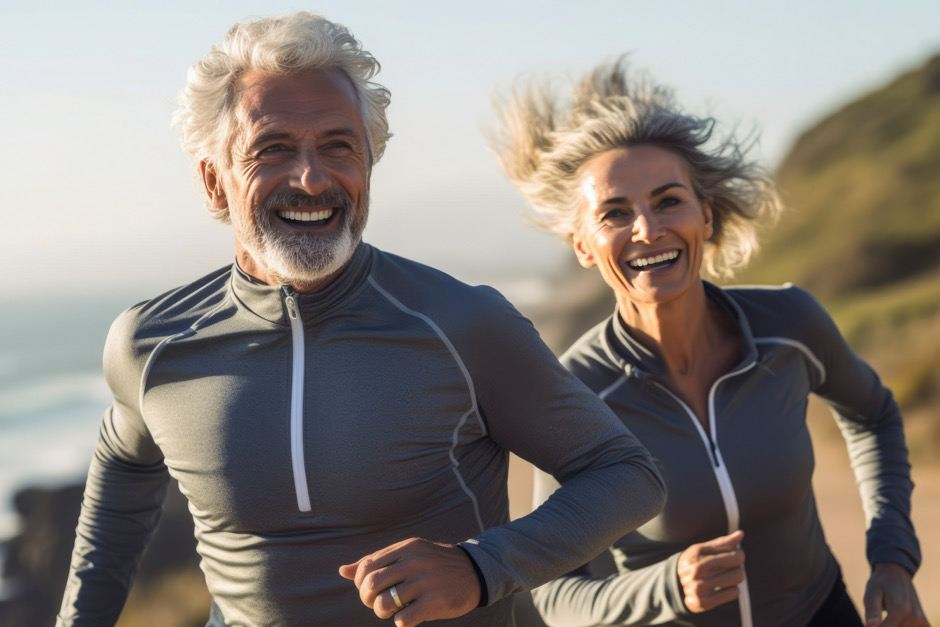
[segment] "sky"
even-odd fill
[[[491,97],[521,75],[576,76],[602,60],[630,51],[633,64],[676,89],[679,99],[692,111],[717,116],[721,129],[760,130],[759,156],[771,166],[779,162],[800,132],[824,115],[940,51],[940,3],[935,0],[725,1],[500,1],[454,2],[417,0],[288,2],[228,0],[224,2],[86,2],[5,0],[0,7],[0,121],[5,150],[0,151],[0,263],[3,269],[0,303],[63,296],[127,295],[128,304],[196,278],[233,260],[231,230],[205,213],[193,170],[169,122],[187,71],[233,23],[249,16],[311,9],[348,26],[383,65],[378,80],[393,92],[389,118],[394,137],[373,173],[371,218],[364,239],[383,248],[439,267],[467,281],[497,283],[558,272],[569,254],[563,243],[524,224],[519,213],[525,202],[504,178],[486,147],[485,130],[492,127]]]

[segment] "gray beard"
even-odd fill
[[[334,233],[313,235],[303,234],[289,235],[271,230],[261,230],[261,260],[282,284],[291,285],[295,287],[318,283],[339,271],[351,258],[361,235],[353,236],[349,221],[344,215],[342,228]]]
[[[342,221],[340,228],[332,232],[320,234],[286,233],[275,228],[272,222],[277,219],[274,214],[276,208],[310,206],[320,204],[318,200],[302,194],[274,195],[254,211],[254,224],[245,224],[241,218],[246,212],[236,210],[229,212],[233,225],[243,236],[241,244],[253,258],[261,262],[277,279],[279,283],[301,289],[318,284],[338,272],[351,258],[360,240],[366,223],[367,208],[353,216],[352,201],[345,194],[327,191],[329,202],[323,204],[342,204],[341,215],[333,217]]]

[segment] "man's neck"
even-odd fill
[[[274,286],[287,286],[293,291],[301,294],[312,293],[322,290],[335,280],[349,264],[349,260],[338,269],[325,277],[311,281],[286,279],[279,276],[253,257],[250,253],[236,242],[236,261],[240,269],[253,278],[263,283]]]

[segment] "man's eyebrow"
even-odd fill
[[[272,141],[282,140],[290,137],[289,133],[281,131],[273,131],[264,133],[252,139],[248,146],[249,149],[253,149],[259,146]]]
[[[249,150],[273,141],[277,141],[291,138],[293,134],[283,131],[270,131],[253,138],[248,146]],[[327,139],[338,137],[344,137],[355,138],[359,135],[353,127],[347,127],[343,126],[329,129],[322,133],[321,137]]]
[[[352,127],[337,127],[326,130],[321,136],[325,138],[342,137],[347,137],[356,138],[360,134]]]

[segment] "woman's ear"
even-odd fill
[[[596,263],[593,255],[586,245],[584,240],[579,234],[575,233],[570,236],[571,243],[577,258],[581,266],[585,268],[595,267]]]
[[[212,207],[216,209],[227,209],[227,199],[223,188],[221,184],[221,179],[214,165],[209,161],[204,159],[199,163],[200,172],[204,185],[205,190],[210,201]]]

